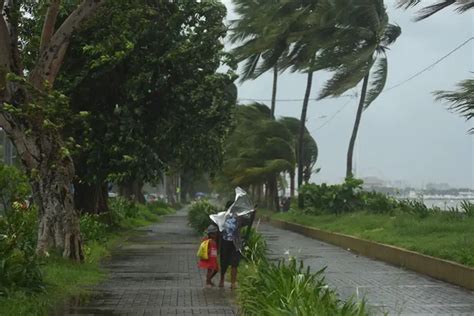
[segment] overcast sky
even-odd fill
[[[459,81],[470,77],[474,71],[474,40],[433,68],[409,82],[380,96],[363,115],[355,152],[355,173],[357,177],[375,176],[388,181],[403,181],[410,185],[421,186],[429,182],[448,183],[452,186],[474,188],[474,138],[466,133],[473,123],[466,123],[463,118],[447,111],[443,104],[433,100],[432,91],[441,89],[450,90]],[[406,11],[395,8],[395,0],[386,0],[391,22],[402,26],[402,34],[389,53],[389,75],[386,88],[401,82],[432,63],[474,35],[474,11],[460,15],[448,9],[422,22],[413,22],[415,10]],[[313,177],[312,181],[335,183],[344,179],[347,148],[353,125],[358,99],[340,98],[320,101],[313,101],[309,104],[307,127],[317,142],[320,150],[317,166],[321,168],[321,172]],[[279,77],[278,99],[303,99],[306,80],[306,75],[286,73]],[[267,74],[256,80],[239,85],[239,99],[264,99],[271,99],[272,75]],[[300,116],[302,102],[282,102],[276,104],[276,116]],[[314,77],[312,97],[316,97],[321,86],[328,75],[319,71]],[[228,19],[235,19],[231,0],[223,0],[228,10]]]

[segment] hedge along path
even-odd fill
[[[352,297],[358,300],[366,298],[369,306],[375,314],[416,315],[450,315],[455,314],[474,315],[474,293],[459,287],[378,261],[357,255],[346,250],[293,232],[275,227],[267,223],[261,223],[258,229],[266,239],[271,258],[281,258],[290,255],[302,260],[314,272],[326,267],[325,275],[328,285],[334,288],[343,300]]]
[[[165,217],[162,222],[140,230],[121,247],[112,253],[112,257],[105,265],[105,269],[110,272],[110,278],[94,290],[88,302],[77,305],[69,304],[63,310],[58,311],[57,315],[101,315],[105,314],[150,315],[237,315],[237,308],[233,304],[233,299],[229,289],[222,290],[217,288],[205,289],[205,271],[197,269],[197,258],[196,253],[201,240],[187,224],[187,209],[182,209],[175,214]]]

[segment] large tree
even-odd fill
[[[241,186],[252,191],[257,191],[257,201],[262,197],[262,186],[266,186],[266,205],[273,210],[278,210],[279,206],[278,191],[278,180],[282,172],[289,172],[295,168],[295,152],[293,136],[284,124],[270,117],[270,109],[265,105],[257,103],[246,106],[238,106],[235,115],[235,127],[228,139],[222,171],[217,178],[217,183],[228,189],[229,182],[232,186]]]
[[[57,76],[67,52],[71,37],[81,24],[96,13],[105,0],[83,0],[63,16],[62,1],[56,0],[41,3],[26,1],[0,1],[0,87],[0,124],[15,145],[19,157],[29,176],[33,191],[34,200],[38,207],[39,219],[37,253],[44,254],[52,247],[61,250],[64,256],[79,261],[83,259],[82,244],[79,227],[78,215],[73,206],[72,182],[74,175],[74,167],[71,157],[61,136],[61,130],[66,118],[64,111],[67,107],[67,102],[63,97],[52,90]],[[38,43],[33,62],[25,49],[32,40]],[[31,20],[42,25],[40,34],[28,28],[32,25]]]
[[[87,127],[84,132],[83,122],[75,123],[68,128],[81,147],[76,151],[75,160],[78,172],[78,180],[76,184],[76,202],[81,209],[94,212],[103,211],[100,196],[93,201],[82,197],[103,193],[104,183],[107,179],[118,183],[122,195],[143,202],[142,183],[159,181],[164,172],[173,173],[186,169],[193,169],[197,172],[215,168],[220,162],[224,137],[229,129],[231,110],[236,98],[233,72],[218,73],[217,69],[228,60],[221,41],[227,31],[223,22],[226,13],[224,5],[214,2],[186,2],[180,3],[156,1],[147,6],[138,6],[139,1],[129,0],[127,9],[124,3],[112,3],[106,11],[78,34],[73,43],[73,53],[66,63],[61,79],[71,100],[74,113],[89,113],[85,118]],[[107,24],[109,20],[120,21],[121,28]],[[84,50],[93,56],[84,56]],[[98,27],[102,33],[95,32]]]

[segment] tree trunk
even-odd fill
[[[304,155],[304,143],[305,125],[307,113],[307,109],[311,92],[312,83],[313,77],[313,72],[310,70],[308,73],[306,90],[305,93],[301,115],[300,124],[299,136],[298,143],[299,144],[298,149],[299,153],[298,154],[298,189],[300,189],[303,183]],[[300,194],[298,197],[298,207],[302,209],[304,206],[304,202],[303,198]]]
[[[354,125],[353,130],[348,149],[347,156],[347,161],[346,178],[349,178],[353,176],[353,154],[356,140],[361,119],[365,101],[367,90],[369,78],[369,73],[364,78],[360,99],[357,111]]]
[[[80,183],[77,180],[74,184],[74,197],[75,207],[80,213],[97,214],[108,212],[108,190],[106,182],[105,184],[98,183],[96,184]]]
[[[269,201],[269,185],[267,181],[264,186],[264,207],[271,208]]]
[[[11,116],[9,113],[0,112],[0,124],[15,145],[18,155],[29,177],[35,202],[38,208],[38,231],[37,254],[44,255],[52,248],[61,251],[63,256],[81,262],[84,258],[79,223],[79,216],[74,207],[73,187],[72,183],[75,173],[74,165],[70,156],[64,153],[65,146],[55,130],[46,130],[32,126]]]
[[[274,118],[275,118],[276,99],[277,88],[278,76],[278,67],[276,64],[273,69],[273,84],[272,91],[271,110],[271,117]]]
[[[257,187],[257,197],[256,199],[258,204],[262,204],[262,193],[263,187],[262,189],[262,184],[258,184]]]
[[[165,175],[166,179],[165,180],[165,187],[167,199],[167,202],[172,205],[176,204],[177,201],[176,196],[176,189],[177,185],[176,180],[174,175]]]
[[[294,198],[295,192],[295,170],[291,170],[290,173],[290,197],[293,198]]]
[[[142,204],[145,204],[146,201],[142,192],[143,184],[143,180],[134,179],[133,180],[129,180],[119,184],[119,195],[131,201]]]
[[[275,176],[270,180],[272,181],[273,193],[272,197],[275,211],[278,212],[280,211],[279,194],[277,177]]]

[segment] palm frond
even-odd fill
[[[467,120],[471,120],[474,116],[474,79],[469,79],[461,82],[457,85],[458,89],[457,91],[438,91],[434,92],[437,100],[446,102],[450,104],[448,109],[461,115]],[[474,127],[469,130],[470,133],[474,134]]]
[[[348,90],[356,86],[365,76],[370,70],[374,62],[374,58],[369,58],[371,59],[357,61],[352,65],[345,65],[339,68],[334,74],[332,78],[328,80],[320,94],[318,99],[322,99],[331,96],[336,97],[341,95]]]
[[[401,27],[397,25],[392,24],[388,24],[385,30],[382,42],[385,46],[393,44],[398,38],[401,35],[402,31]]]
[[[416,22],[427,18],[452,5],[457,5],[456,11],[462,13],[474,8],[474,0],[443,0],[434,4],[426,6],[419,11],[419,15],[415,18]],[[422,2],[419,0],[398,0],[398,7],[406,9],[417,5]]]
[[[254,78],[255,71],[257,67],[261,57],[261,54],[254,54],[247,59],[244,65],[241,78],[240,79],[241,82]]]
[[[387,57],[386,56],[379,58],[374,66],[373,74],[371,76],[371,80],[369,85],[369,89],[367,93],[364,105],[364,109],[367,109],[373,102],[382,92],[386,84],[388,73],[388,64]]]

